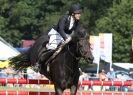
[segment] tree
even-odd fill
[[[94,35],[96,35],[100,32],[109,32],[113,33],[113,61],[116,62],[129,62],[130,57],[130,53],[131,39],[133,36],[133,32],[132,34],[133,28],[133,10],[132,12],[133,6],[133,1],[131,0],[72,0],[22,0],[0,0],[0,36],[4,38],[7,41],[12,44],[16,47],[20,45],[22,38],[35,39],[41,32],[45,32],[54,25],[56,24],[60,16],[64,14],[69,8],[72,4],[77,3],[81,4],[83,7],[83,9],[81,21],[87,30],[89,32]]]
[[[133,1],[131,0],[119,0],[119,2],[116,0],[113,1],[113,6],[108,9],[107,13],[102,16],[101,18],[96,21],[96,27],[95,31],[99,32],[110,33],[110,32],[113,33],[113,62],[130,62],[131,43],[131,39],[133,36],[133,9],[132,11],[133,7]]]

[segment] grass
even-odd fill
[[[41,86],[37,85],[34,85],[34,89],[33,87],[32,89],[31,86],[33,86],[33,85],[26,85],[23,87],[14,87],[4,86],[0,86],[0,91],[20,91],[33,92],[54,92],[55,91],[53,85],[39,85]],[[92,92],[100,92],[98,91],[89,91],[90,90],[86,91],[82,90],[78,90],[78,92],[89,92],[87,91],[94,93]],[[99,91],[102,92],[112,92],[113,93],[112,91]],[[119,93],[121,93],[121,91],[117,92],[118,91],[114,91],[114,92]],[[133,94],[133,92],[129,92],[127,93]],[[69,89],[65,90],[67,92],[70,90],[67,90]],[[38,88],[39,87],[41,88]]]
[[[54,92],[54,88],[53,85],[25,85],[22,87],[17,87],[19,86],[14,87],[10,86],[0,86],[0,91],[28,91],[39,92],[37,91],[42,92],[49,92],[47,91],[52,92]],[[33,86],[34,86],[34,87],[33,88]]]

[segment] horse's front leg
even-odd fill
[[[55,89],[55,95],[62,95],[64,90],[63,90],[59,87],[55,85],[54,87]]]
[[[70,95],[76,95],[77,90],[78,86],[79,85],[72,85],[70,89]]]

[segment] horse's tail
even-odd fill
[[[26,68],[30,66],[31,66],[30,59],[30,48],[29,50],[23,53],[19,54],[19,55],[14,57],[10,59],[9,65],[13,67],[14,69],[19,70],[24,69],[22,68]]]

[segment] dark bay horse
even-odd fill
[[[72,95],[76,95],[77,90],[78,86],[78,82],[80,74],[79,69],[79,62],[80,58],[84,58],[88,60],[93,60],[93,57],[90,48],[90,43],[89,45],[87,34],[84,28],[80,27],[73,33],[72,38],[72,40],[67,44],[66,44],[57,56],[52,60],[48,63],[49,67],[49,71],[47,71],[47,67],[48,67],[45,63],[48,57],[49,57],[56,51],[46,51],[46,49],[45,47],[48,41],[48,37],[45,35],[43,35],[37,39],[34,45],[26,52],[15,57],[10,60],[11,65],[18,69],[20,68],[24,68],[32,65],[36,63],[34,62],[39,62],[40,66],[40,73],[46,76],[53,82],[55,87],[55,91],[56,95],[62,95],[63,91],[68,88],[70,89],[70,94]],[[49,52],[47,55],[44,53]]]

